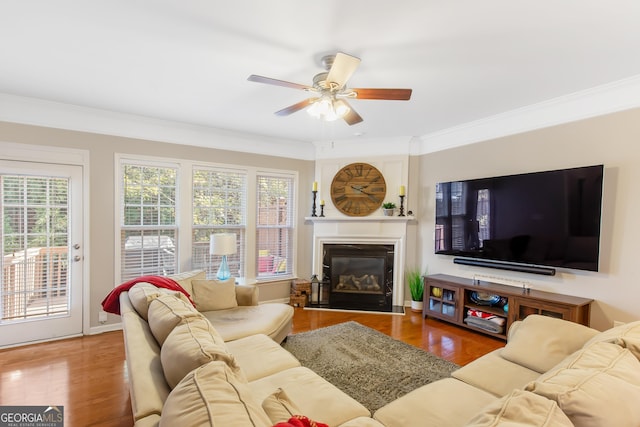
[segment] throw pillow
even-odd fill
[[[628,349],[634,354],[636,358],[640,360],[640,321],[633,322],[621,325],[602,332],[589,340],[585,346],[588,346],[596,342],[608,342],[613,343]]]
[[[213,311],[234,308],[238,306],[236,298],[235,280],[232,278],[225,281],[211,280],[192,280],[193,293],[192,297],[199,311]]]
[[[168,276],[171,279],[175,281],[192,297],[193,291],[191,283],[192,280],[202,279],[206,279],[206,272],[203,270],[194,270],[190,271],[184,272]]]
[[[608,374],[604,371],[595,369],[577,369],[569,368],[554,370],[544,375],[526,386],[525,390],[530,391],[551,400],[556,401],[561,410],[570,418],[574,425],[585,427],[614,426],[640,426],[640,387],[614,376]]]
[[[279,388],[262,401],[262,407],[270,418],[271,422],[275,424],[288,421],[293,416],[301,412],[289,398],[282,388]]]
[[[264,427],[273,425],[259,403],[253,400],[252,394],[247,383],[238,378],[228,365],[221,361],[213,361],[190,372],[171,392],[165,401],[159,425],[161,427],[190,426],[247,426]]]
[[[272,427],[330,427],[326,424],[322,423],[312,420],[305,416],[295,415],[286,421],[277,423]],[[358,422],[357,425],[361,426],[365,425],[361,422]],[[340,425],[345,427],[345,424]]]
[[[160,294],[157,287],[146,282],[142,282],[136,284],[128,290],[128,296],[135,310],[143,319],[148,320],[148,309],[150,302]]]
[[[171,331],[186,318],[193,317],[204,317],[191,304],[173,295],[161,294],[152,300],[149,305],[148,318],[149,327],[157,342],[162,345]]]
[[[520,426],[525,427],[569,427],[573,426],[569,418],[561,411],[556,402],[530,392],[516,389],[511,393],[492,403],[487,406],[466,425],[468,427],[515,427]]]
[[[640,361],[627,349],[615,344],[607,342],[597,342],[574,353],[566,358],[550,371],[537,379],[543,379],[553,374],[553,372],[559,369],[584,369],[599,370],[640,387]]]
[[[540,373],[547,372],[566,357],[581,348],[585,342],[598,333],[598,331],[577,323],[540,315],[530,315],[523,320],[514,334],[510,334],[510,339],[500,355],[505,359]]]
[[[176,292],[176,291],[164,288],[159,288],[149,283],[141,282],[134,285],[128,292],[128,296],[135,310],[143,319],[148,320],[148,311],[149,305],[153,299],[157,298],[160,294],[169,294],[181,299],[190,304],[190,302],[186,296],[181,292]]]
[[[216,360],[223,361],[240,376],[242,375],[234,357],[229,353],[223,340],[215,330],[208,320],[203,318],[187,318],[173,329],[166,339],[161,348],[161,360],[165,378],[170,387],[174,388],[189,372],[209,362]]]

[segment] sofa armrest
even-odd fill
[[[235,289],[236,291],[236,299],[239,306],[254,306],[258,305],[258,287],[254,285],[236,285]]]

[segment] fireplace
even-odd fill
[[[392,314],[400,314],[404,312],[404,272],[408,217],[387,217],[371,215],[363,218],[329,217],[314,217],[309,219],[314,225],[313,264],[312,272],[322,279],[323,301],[320,308],[358,310],[382,312],[386,311]],[[330,262],[327,254],[331,257],[335,256],[335,261]]]
[[[323,249],[323,258],[322,262],[323,274],[323,287],[327,290],[328,298],[325,302],[329,308],[338,309],[354,309],[389,312],[393,310],[393,302],[394,262],[395,250],[394,245],[384,244],[324,244]]]

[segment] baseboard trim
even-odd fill
[[[109,324],[97,326],[95,327],[91,327],[88,332],[87,335],[94,335],[109,332],[115,331],[122,330],[122,323],[117,323],[113,324]]]

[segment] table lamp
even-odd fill
[[[237,250],[236,241],[236,234],[230,233],[210,234],[210,255],[222,255],[222,260],[217,273],[217,280],[226,280],[230,278],[231,274],[228,266],[227,255],[235,254]]]

